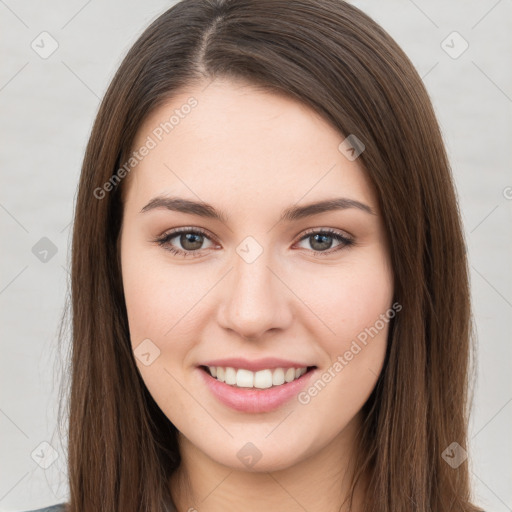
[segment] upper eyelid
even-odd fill
[[[210,235],[208,231],[202,228],[192,227],[186,227],[182,228],[178,228],[165,232],[156,239],[161,240],[167,238],[171,239],[180,234],[185,233],[194,232],[202,235],[210,239],[212,242],[216,240],[216,236]]]
[[[355,237],[352,235],[344,230],[333,228],[309,228],[305,231],[304,231],[300,239],[302,239],[307,236],[314,233],[322,233],[324,232],[336,234],[343,236],[346,238],[352,239]]]

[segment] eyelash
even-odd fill
[[[209,239],[207,232],[199,228],[179,228],[163,235],[155,240],[153,240],[165,249],[173,254],[185,257],[196,257],[201,256],[201,250],[190,251],[185,251],[169,246],[165,247],[167,243],[178,235],[184,233],[190,233],[204,236]],[[309,230],[297,241],[300,242],[316,234],[326,234],[330,236],[341,243],[333,249],[330,249],[326,251],[312,251],[316,257],[324,257],[332,254],[342,249],[355,245],[355,241],[353,239],[343,235],[337,231],[330,228],[322,229],[323,230],[313,229]]]

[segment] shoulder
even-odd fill
[[[54,505],[48,507],[26,511],[27,512],[65,512],[66,510],[66,503],[62,503]]]

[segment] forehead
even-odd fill
[[[214,203],[214,197],[238,199],[239,206],[249,207],[248,201],[258,201],[270,204],[285,195],[287,205],[293,198],[297,201],[307,194],[309,200],[317,199],[318,194],[350,192],[372,203],[373,195],[370,183],[362,166],[357,160],[351,162],[338,148],[345,137],[321,116],[303,103],[283,95],[260,90],[246,83],[226,80],[216,80],[210,84],[202,84],[182,90],[148,116],[138,131],[131,150],[136,151],[146,146],[151,148],[131,172],[127,203],[135,201],[139,205],[157,193],[186,192],[187,196],[195,195],[206,201]]]

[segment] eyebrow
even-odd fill
[[[144,213],[154,209],[163,209],[196,215],[202,217],[219,220],[223,223],[227,224],[227,215],[222,211],[205,202],[199,202],[177,197],[171,197],[157,196],[149,201],[142,209],[139,213]],[[282,211],[280,221],[286,221],[290,222],[329,211],[342,210],[353,208],[358,209],[372,215],[376,215],[373,209],[368,205],[356,200],[347,198],[335,198],[307,204],[303,206],[291,206]]]

